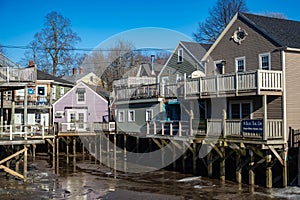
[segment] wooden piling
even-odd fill
[[[114,164],[113,162],[114,174],[114,178],[116,178],[117,174],[117,169],[116,171],[117,167],[117,161],[116,163],[117,157],[117,152],[116,154],[117,148],[116,149],[117,145],[117,138],[116,133],[112,134],[114,135],[114,151],[113,149],[114,153],[113,151],[114,157],[113,155]]]
[[[249,166],[250,164],[249,175],[249,185],[253,185],[251,186],[255,185],[255,175],[253,167],[254,167],[254,160],[253,151],[251,150],[249,150],[250,159],[250,163]]]
[[[240,184],[242,183],[242,168],[240,167],[241,163],[241,157],[239,152],[237,150],[236,155],[236,182]]]
[[[212,178],[213,170],[213,156],[212,152],[209,152],[207,156],[207,161],[208,175],[209,178]]]
[[[23,162],[24,162],[23,165],[23,171],[24,181],[26,181],[27,177],[27,163],[28,165],[27,160],[27,148],[25,144],[24,146],[24,150],[25,148]]]
[[[225,182],[225,148],[223,147],[221,147],[221,152],[222,156],[220,156],[220,178],[221,182]]]
[[[267,150],[266,161],[266,187],[268,188],[272,188],[272,173],[271,164],[272,156],[270,152],[268,151]]]
[[[123,150],[124,148],[124,156],[123,154],[124,158],[124,171],[126,174],[127,170],[127,137],[124,133],[124,138],[123,136],[124,141],[124,145]]]

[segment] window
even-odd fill
[[[224,63],[226,62],[218,61],[216,62],[215,63],[216,71],[215,69],[216,74],[224,74],[225,72]]]
[[[61,96],[64,95],[64,91],[65,93],[64,87],[60,87],[60,94]]]
[[[239,57],[241,58],[236,58],[235,60],[236,68],[236,72],[244,72],[245,70],[245,57]]]
[[[179,49],[178,50],[178,63],[184,62],[183,61],[183,49],[181,48]]]
[[[78,119],[79,125],[78,123],[78,128],[83,129],[84,127],[84,113],[78,113]]]
[[[135,120],[135,111],[133,110],[129,110],[128,113],[128,122],[134,122]]]
[[[260,54],[259,57],[259,61],[260,69],[266,70],[270,70],[271,69],[270,62],[271,64],[270,59],[270,53],[263,53],[265,54]]]
[[[151,109],[147,109],[146,112],[146,121],[151,121],[153,117],[153,110]]]
[[[56,86],[53,86],[52,89],[52,99],[56,99]]]
[[[248,101],[243,101],[239,102],[231,102],[230,105],[230,118],[233,119],[249,119],[251,118],[252,108],[252,102]]]
[[[90,81],[93,82],[94,78],[93,80],[93,76],[90,76]]]
[[[124,111],[119,111],[118,116],[118,122],[125,122],[125,118]]]
[[[41,96],[46,96],[46,87],[44,86],[37,86],[37,94]]]
[[[80,103],[84,103],[85,101],[85,97],[86,91],[85,93],[85,88],[77,88],[76,92],[77,94],[77,102]]]

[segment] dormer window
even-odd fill
[[[183,49],[181,48],[179,49],[178,50],[178,63],[184,62],[183,61]]]

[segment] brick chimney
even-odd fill
[[[74,66],[72,73],[74,75],[78,74],[77,73],[77,70]]]
[[[35,64],[33,60],[30,60],[28,64],[28,67],[34,67],[35,65]]]

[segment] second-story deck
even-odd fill
[[[144,84],[141,80],[140,84],[135,83],[134,85],[126,85],[122,87],[114,87],[114,97],[118,100],[140,99],[157,97],[170,98],[174,98],[179,97],[188,99],[189,98],[211,98],[223,96],[231,96],[254,95],[282,95],[283,87],[282,71],[266,70],[258,70],[254,71],[250,71],[237,73],[216,75],[191,79],[186,79],[177,83],[169,84]]]
[[[283,144],[286,139],[284,135],[283,126],[282,120],[278,119],[268,119],[265,124],[261,123],[260,130],[248,130],[244,129],[242,124],[244,120],[225,119],[227,120],[219,119],[194,119],[192,122],[188,121],[155,121],[147,122],[147,127],[146,132],[148,137],[165,138],[171,138],[181,140],[191,140],[196,139],[209,140],[214,138],[221,139],[227,141],[240,142],[260,144]]]

